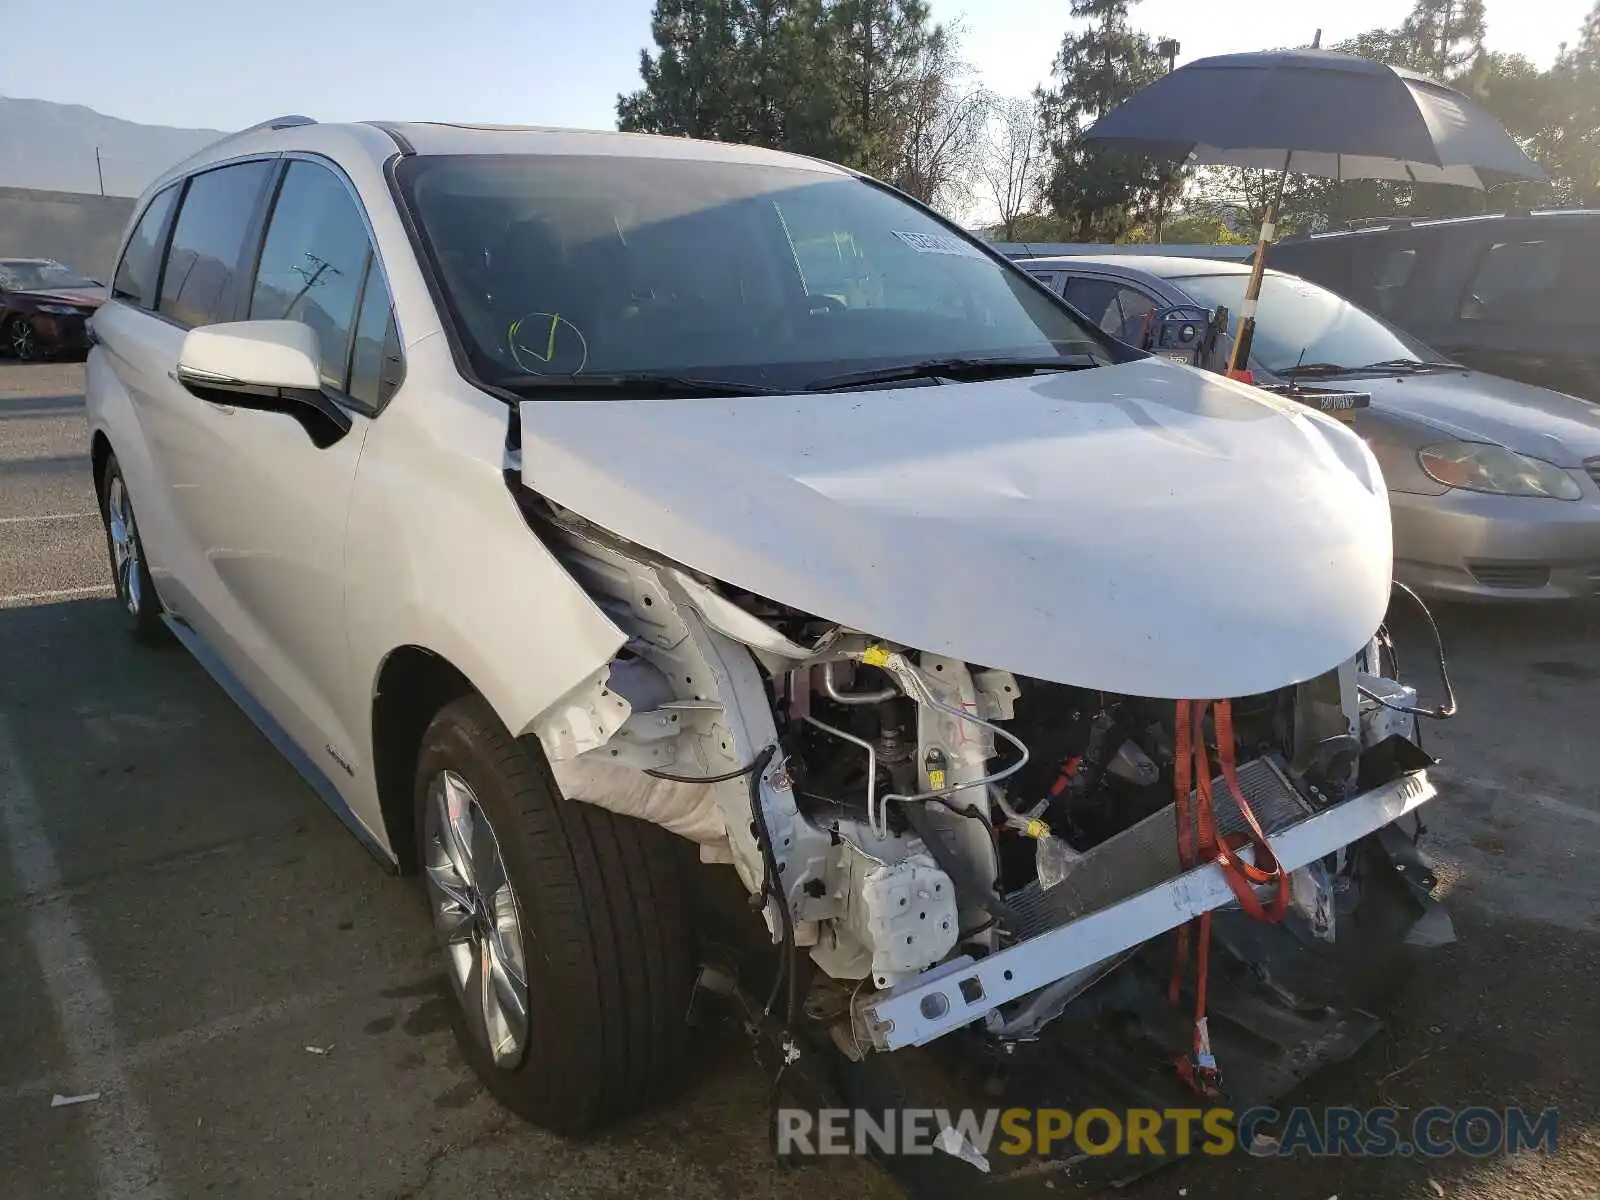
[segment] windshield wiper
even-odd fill
[[[1070,371],[1092,368],[1102,364],[1087,354],[1032,358],[955,358],[931,359],[896,366],[826,376],[807,385],[805,390],[815,392],[842,390],[882,383],[942,378],[965,382],[1016,375],[1026,375],[1043,370]]]
[[[623,372],[591,375],[547,375],[527,374],[501,377],[488,381],[492,385],[516,392],[538,395],[608,395],[615,394],[655,397],[703,398],[785,394],[785,389],[729,380],[703,379],[653,372]]]
[[[1330,376],[1355,372],[1358,368],[1342,364],[1327,362],[1311,362],[1309,363],[1298,363],[1292,366],[1273,368],[1269,368],[1271,374],[1290,379],[1300,376]]]
[[[1375,372],[1404,374],[1459,369],[1455,364],[1444,362],[1432,362],[1414,359],[1391,359],[1368,364],[1356,369],[1363,372]]]
[[[1431,371],[1459,369],[1448,363],[1435,363],[1412,359],[1393,359],[1361,365],[1346,365],[1322,362],[1298,364],[1294,366],[1271,369],[1271,373],[1291,380],[1299,376],[1316,377],[1326,377],[1380,374],[1401,374],[1424,373]]]

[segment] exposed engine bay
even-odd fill
[[[701,861],[731,864],[762,913],[774,944],[807,955],[838,988],[844,1040],[856,1049],[897,1050],[970,1026],[998,1040],[1032,1040],[1079,995],[1156,936],[1232,903],[1271,893],[1260,865],[1276,853],[1283,920],[1306,938],[1332,941],[1359,873],[1350,847],[1433,797],[1416,733],[1416,691],[1385,677],[1382,637],[1321,676],[1262,694],[1209,704],[1097,692],[895,645],[722,584],[653,555],[559,509],[529,513],[550,547],[629,640],[614,660],[548,716],[536,731],[565,796],[655,822],[699,844]],[[1188,779],[1213,815],[1215,845],[1187,846],[1175,832],[1175,796],[1187,803]],[[1249,882],[1252,849],[1259,877],[1250,896],[1210,863],[1220,853]]]

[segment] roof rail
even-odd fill
[[[1408,215],[1395,215],[1393,216],[1375,216],[1350,219],[1343,222],[1343,227],[1348,230],[1357,230],[1378,227],[1410,227],[1416,219]]]
[[[315,119],[302,115],[290,114],[276,117],[257,123],[245,129],[235,132],[234,136],[265,130],[277,130],[301,126],[318,124]]]

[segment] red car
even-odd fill
[[[0,259],[0,353],[28,362],[51,354],[84,353],[88,347],[86,320],[106,298],[104,284],[81,275],[61,263],[43,259]]]

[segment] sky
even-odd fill
[[[617,93],[637,87],[639,51],[649,44],[650,0],[367,0],[272,0],[271,4],[226,0],[78,0],[69,5],[0,0],[8,48],[0,60],[0,95],[83,104],[109,115],[151,124],[230,129],[283,113],[304,113],[320,120],[427,119],[612,128]],[[935,19],[965,26],[965,55],[988,86],[1002,95],[1022,95],[1044,79],[1069,20],[1067,0],[930,0]],[[1179,61],[1219,53],[1310,42],[1318,19],[1287,11],[1305,7],[1276,0],[1144,0],[1133,9],[1136,24],[1150,34],[1175,37],[1183,46]],[[1487,0],[1489,45],[1548,66],[1561,42],[1574,39],[1593,0]],[[1345,0],[1323,16],[1325,46],[1377,25],[1396,25],[1410,7],[1408,0]]]

